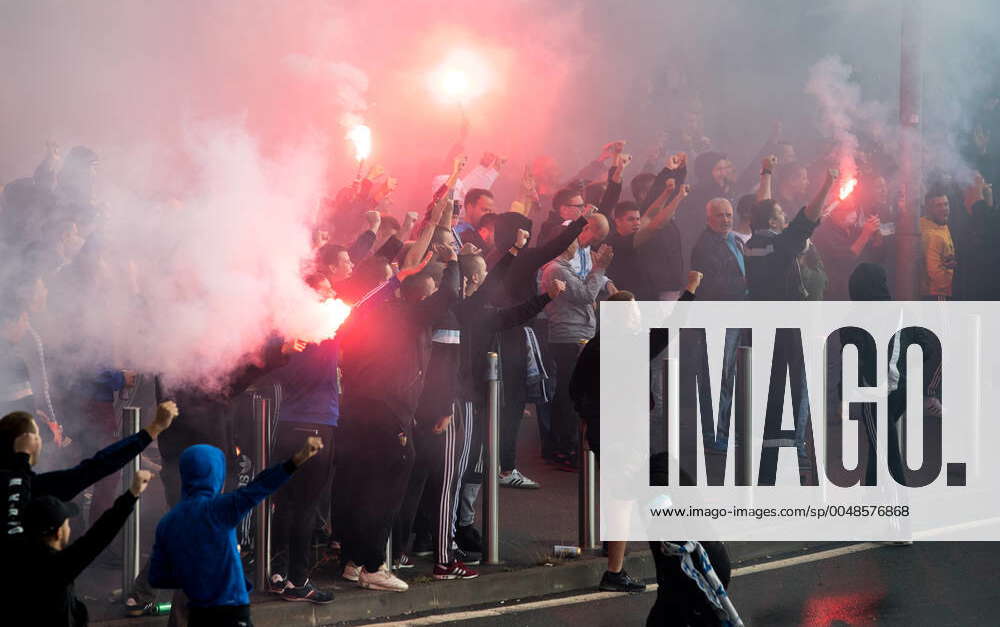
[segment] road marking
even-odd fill
[[[732,572],[733,577],[753,574],[818,561],[835,558],[881,547],[886,545],[876,542],[860,543],[783,559],[766,562],[754,565],[736,568]]]
[[[622,592],[597,592],[567,597],[530,602],[521,604],[423,617],[381,624],[386,627],[415,627],[494,617],[590,602],[612,599],[630,595]],[[885,546],[881,543],[874,542],[851,545],[734,569],[731,573],[733,577],[743,576],[840,557]],[[644,594],[655,592],[659,586],[655,583],[647,585]]]

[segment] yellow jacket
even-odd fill
[[[949,227],[945,225],[940,225],[925,216],[919,220],[922,243],[923,261],[923,271],[920,276],[920,292],[922,296],[951,296],[954,270],[947,266],[955,260],[955,250]]]

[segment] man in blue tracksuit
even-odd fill
[[[324,447],[320,438],[313,436],[307,438],[304,446],[289,460],[260,472],[250,484],[232,492],[220,494],[226,474],[224,454],[217,447],[201,444],[188,447],[181,456],[179,465],[182,483],[182,499],[161,520],[157,527],[149,575],[150,585],[159,588],[181,588],[189,599],[189,626],[203,625],[216,627],[239,626],[252,627],[248,593],[251,587],[244,574],[237,545],[235,528],[257,504],[284,484],[296,469],[320,451]]]

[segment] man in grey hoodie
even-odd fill
[[[604,282],[604,275],[613,258],[613,251],[610,246],[602,245],[593,256],[593,264],[588,274],[582,280],[570,264],[577,254],[578,242],[574,240],[565,252],[546,266],[542,274],[542,286],[546,291],[554,280],[559,280],[567,284],[564,297],[549,303],[544,310],[549,322],[548,350],[556,367],[556,388],[552,411],[552,424],[555,463],[561,468],[571,471],[576,470],[579,420],[569,396],[569,381],[581,349],[595,335],[597,321],[595,303]]]

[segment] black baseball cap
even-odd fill
[[[25,512],[25,521],[28,533],[39,536],[46,536],[55,532],[63,523],[67,519],[79,515],[80,509],[75,503],[62,501],[53,496],[48,495],[33,499],[28,505]]]

